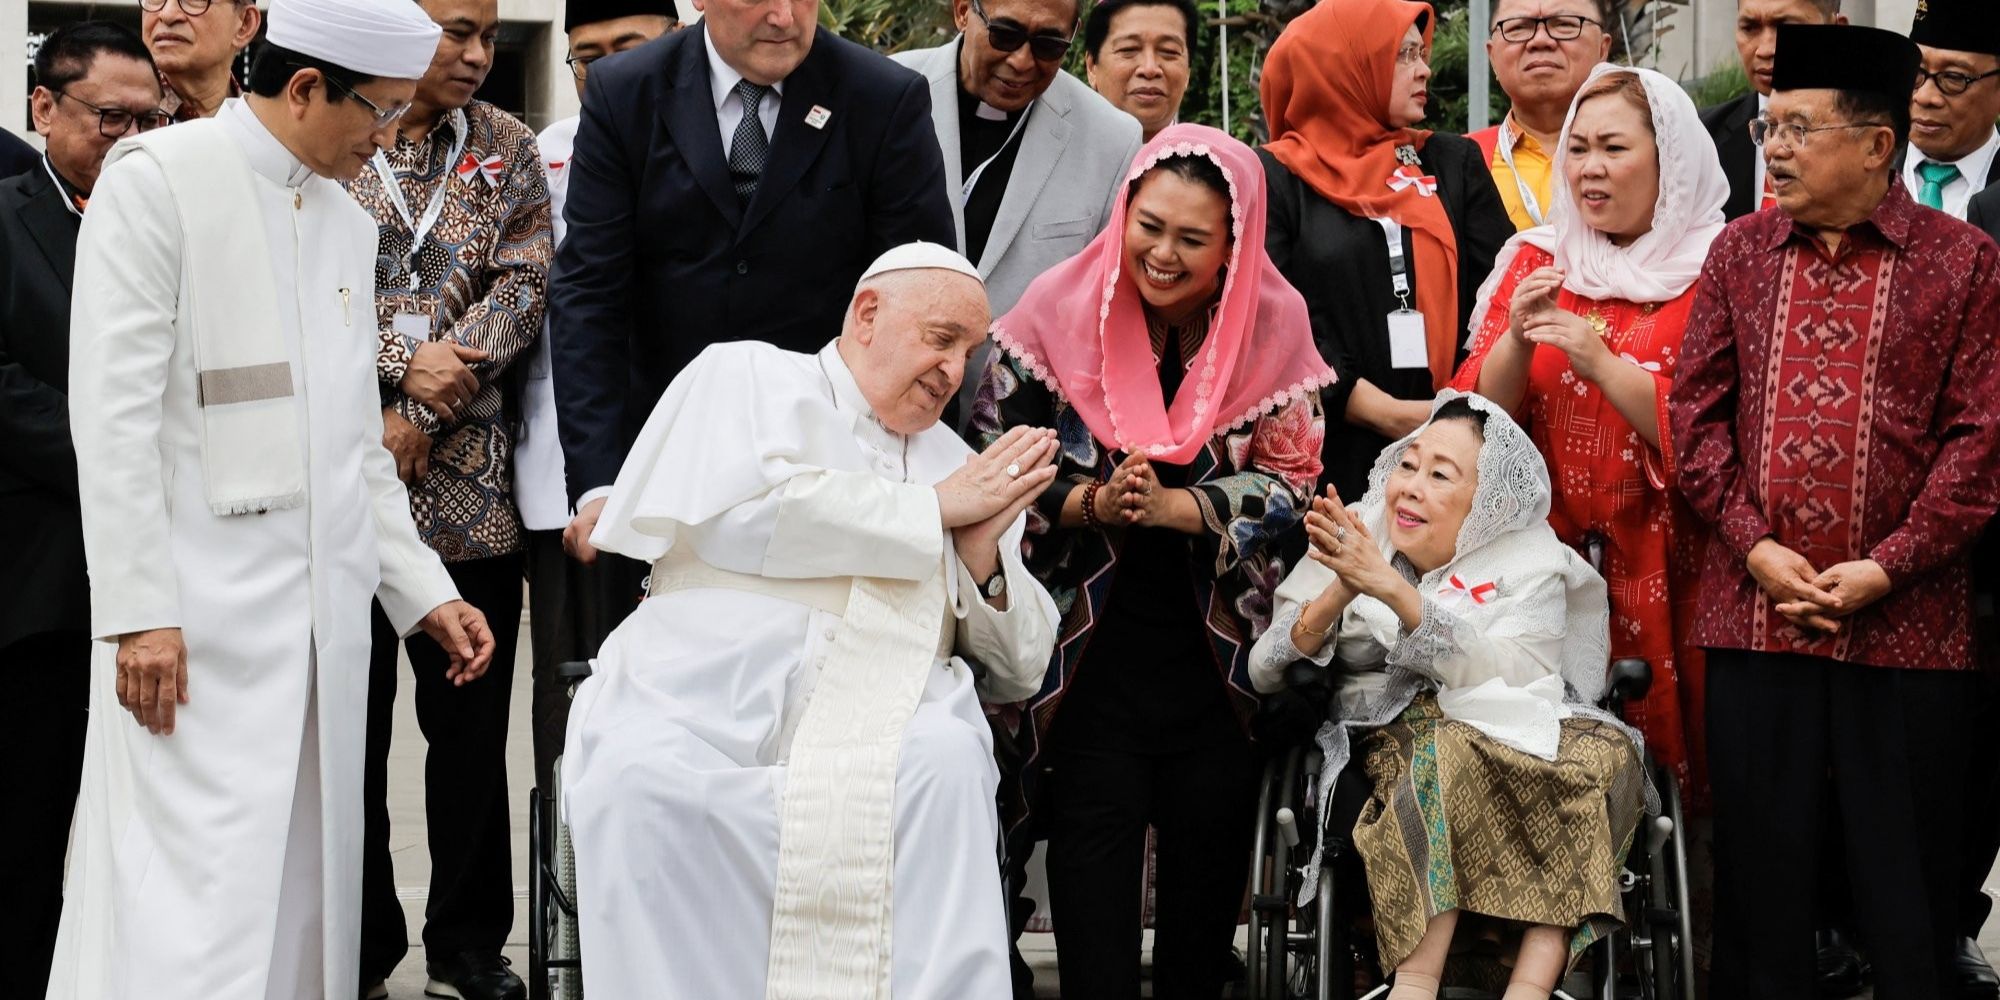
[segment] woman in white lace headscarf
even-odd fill
[[[1637,737],[1593,706],[1603,691],[1608,647],[1604,582],[1547,524],[1551,488],[1541,454],[1503,410],[1481,397],[1446,390],[1423,428],[1387,448],[1374,466],[1366,499],[1347,508],[1335,496],[1320,498],[1306,520],[1312,554],[1277,589],[1274,623],[1253,649],[1250,676],[1261,692],[1280,689],[1288,666],[1303,659],[1325,665],[1337,657],[1335,719],[1318,736],[1328,762],[1319,787],[1329,790],[1348,761],[1352,738],[1374,790],[1352,837],[1367,870],[1382,966],[1397,973],[1393,1000],[1430,1000],[1436,994],[1460,915],[1498,920],[1504,930],[1523,932],[1505,1000],[1545,1000],[1576,955],[1623,918],[1616,875],[1648,799]]]

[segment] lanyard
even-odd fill
[[[371,162],[392,204],[412,236],[408,265],[411,292],[417,291],[421,284],[417,268],[419,253],[427,236],[440,217],[450,180],[466,141],[467,119],[462,109],[453,111],[450,122],[454,137],[450,152],[445,162],[445,169],[421,219],[415,218],[401,190],[396,175],[382,151],[378,149]]]
[[[961,208],[968,201],[978,182],[987,168],[1004,153],[1020,134],[1034,106],[1030,104],[1015,124],[1008,137],[993,154],[975,168],[963,183],[961,193]]]
[[[1402,236],[1403,227],[1391,218],[1379,218],[1372,220],[1382,228],[1388,251],[1392,286],[1403,311],[1410,311],[1411,288]]]
[[[1515,164],[1512,151],[1515,137],[1508,122],[1502,121],[1498,138],[1498,148],[1504,164],[1514,179],[1524,209],[1536,226],[1545,225],[1546,219],[1538,198],[1527,183],[1522,179]]]

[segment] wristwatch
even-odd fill
[[[997,599],[1006,593],[1006,581],[1004,568],[995,571],[980,587],[982,594],[989,599]]]

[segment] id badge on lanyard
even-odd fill
[[[1392,219],[1382,218],[1374,220],[1383,230],[1388,250],[1393,288],[1401,307],[1389,313],[1387,320],[1391,366],[1396,369],[1429,368],[1429,352],[1424,316],[1412,307],[1412,290],[1402,238],[1402,227]]]
[[[1503,121],[1498,138],[1498,148],[1503,162],[1516,184],[1518,193],[1524,210],[1537,227],[1546,223],[1544,212],[1537,196],[1528,184],[1521,177],[1515,163],[1512,151],[1514,135],[1509,124]]]
[[[402,192],[399,182],[384,153],[378,149],[371,162],[393,207],[411,234],[410,252],[406,262],[411,293],[422,287],[418,270],[419,256],[426,238],[439,219],[453,174],[465,145],[468,122],[463,109],[453,111],[450,123],[454,136],[450,152],[445,161],[445,170],[420,219],[414,215]]]

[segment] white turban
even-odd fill
[[[933,269],[950,271],[965,275],[984,284],[978,270],[963,256],[950,248],[930,242],[917,241],[895,247],[882,254],[865,270],[857,284],[857,290],[870,279],[886,273],[908,270]]]
[[[431,65],[443,31],[414,0],[273,0],[269,9],[267,39],[270,44],[326,61],[359,74],[387,79],[420,80]]]

